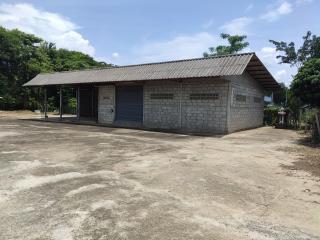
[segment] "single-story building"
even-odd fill
[[[46,88],[50,86],[67,87],[77,88],[77,120],[88,118],[101,124],[130,126],[156,129],[169,129],[193,132],[228,133],[239,130],[260,127],[263,123],[263,117],[264,97],[266,93],[277,89],[279,85],[256,55],[255,52],[211,57],[126,66],[119,66],[110,68],[40,74],[23,86]],[[62,106],[59,111],[62,115]]]

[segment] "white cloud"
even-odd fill
[[[95,56],[95,60],[98,61],[106,62],[106,63],[118,65],[124,64],[122,60],[122,59],[121,55],[117,52],[113,52],[112,54],[106,57],[107,56]]]
[[[248,29],[247,31],[248,26],[252,23],[253,19],[252,18],[244,17],[239,17],[241,18],[237,18],[225,23],[224,25],[219,28],[225,32],[225,33],[234,34],[248,34]]]
[[[114,59],[118,59],[120,57],[119,53],[115,52],[113,53],[112,54],[112,58]]]
[[[210,19],[208,22],[202,25],[202,28],[206,29],[210,28],[213,24],[214,23],[213,19]]]
[[[296,68],[292,68],[287,65],[282,64],[282,65],[269,66],[270,69],[269,70],[273,73],[274,77],[279,83],[281,82],[285,83],[285,85],[289,86],[292,81],[293,77],[297,72]]]
[[[152,62],[172,60],[198,57],[202,57],[202,53],[207,50],[210,46],[215,46],[217,43],[217,38],[214,36],[206,32],[202,32],[192,35],[181,35],[169,40],[159,41],[147,43],[141,46],[137,46],[133,49],[133,53],[136,63],[143,62]]]
[[[289,86],[292,80],[292,75],[296,75],[297,69],[293,67],[291,67],[287,64],[279,64],[279,60],[275,57],[278,55],[276,51],[276,48],[267,46],[266,47],[262,47],[259,51],[256,52],[258,56],[261,60],[266,66],[267,68],[278,82],[283,82],[288,86]]]
[[[287,71],[284,69],[280,70],[279,70],[275,73],[275,77],[278,79],[282,79],[280,78],[287,75]]]
[[[257,54],[261,59],[264,63],[274,64],[276,63],[277,65],[278,61],[276,58],[277,53],[276,52],[276,48],[272,47],[264,47],[262,48],[257,53]]]
[[[32,4],[20,3],[18,4],[0,4],[0,24],[4,27],[10,29],[14,29],[16,28],[22,31],[39,36],[47,41],[54,42],[58,48],[67,48],[65,49],[80,51],[93,56],[95,52],[94,48],[87,39],[85,39],[78,31],[77,33],[78,26],[63,16],[58,14],[45,11],[35,8]]]
[[[296,2],[296,5],[300,6],[301,5],[308,4],[313,2],[313,0],[296,0],[295,4]]]
[[[98,61],[108,63],[110,63],[114,64],[114,62],[110,59],[106,57],[102,56],[95,56],[95,60]]]
[[[252,3],[250,4],[246,7],[245,12],[246,13],[252,10],[254,6]]]
[[[266,13],[261,16],[261,19],[263,19],[271,22],[274,21],[278,20],[281,16],[285,15],[290,14],[293,10],[292,4],[286,1],[285,1],[275,8],[274,8],[270,10]]]

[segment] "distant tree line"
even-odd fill
[[[34,35],[25,33],[18,30],[8,30],[0,26],[0,109],[5,109],[9,110],[18,109],[34,109],[38,104],[37,93],[30,88],[22,87],[22,85],[33,78],[40,73],[59,71],[77,70],[111,66],[111,65],[101,62],[96,61],[90,56],[80,52],[63,49],[57,49],[54,43],[47,42],[40,38]]]

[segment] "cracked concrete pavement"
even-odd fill
[[[0,122],[0,239],[46,239],[50,240],[121,239],[257,239],[265,240],[278,239],[320,239],[320,179],[305,172],[286,169],[280,165],[289,165],[299,157],[282,149],[295,146],[299,137],[295,131],[275,129],[267,127],[231,134],[226,136],[206,137],[123,129],[30,121],[1,117]]]

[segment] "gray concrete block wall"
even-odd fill
[[[227,121],[227,112],[228,82],[224,80],[217,79],[199,80],[191,80],[183,82],[182,111],[182,128],[192,131],[198,132],[202,132],[225,133],[227,130],[226,119]],[[218,94],[218,99],[214,99],[190,100],[190,94],[212,94],[210,93]]]
[[[99,86],[98,108],[98,122],[101,123],[112,124],[114,120],[115,114],[115,86],[113,85],[108,85],[104,86]]]
[[[226,77],[226,79],[230,80],[230,110],[228,122],[228,132],[233,132],[239,130],[253,128],[258,127],[263,125],[263,109],[264,103],[263,99],[264,97],[264,93],[263,89],[260,84],[247,73],[246,73],[241,76],[236,76]],[[237,101],[236,97],[238,94],[246,96],[246,102]],[[254,97],[260,98],[260,102],[258,103],[254,101]]]
[[[175,129],[180,128],[179,99],[179,83],[175,81],[151,81],[145,83],[144,88],[144,126],[152,128]],[[168,94],[173,94],[173,99],[153,99],[149,96],[156,93],[157,94],[161,93]]]
[[[263,121],[263,101],[264,93],[262,88],[259,83],[252,78],[248,73],[241,76],[232,76],[221,79],[214,78],[210,79],[197,79],[183,80],[181,83],[177,81],[147,81],[144,85],[144,94],[143,125],[150,128],[171,129],[181,129],[186,131],[201,132],[223,133],[232,132],[238,130],[257,127],[262,125]],[[98,120],[100,123],[113,124],[115,116],[115,85],[99,86]],[[218,94],[218,99],[190,99],[190,94],[214,94]],[[152,99],[150,94],[173,94],[173,99]],[[236,100],[236,94],[246,95],[246,102],[241,102]],[[260,104],[254,101],[254,97],[261,98]],[[181,105],[181,114],[180,111],[180,103]]]
[[[147,82],[144,86],[144,124],[146,127],[172,129],[182,129],[187,131],[223,133],[227,131],[226,124],[227,114],[226,110],[228,93],[228,82],[220,79],[194,79],[190,80],[185,80],[180,83],[176,81],[153,81]],[[190,94],[204,94],[202,93],[214,94],[214,93],[218,94],[218,99],[212,99],[190,100]],[[151,99],[150,96],[153,93],[170,93],[174,94],[173,99]],[[180,93],[181,95],[181,117],[180,114]]]

